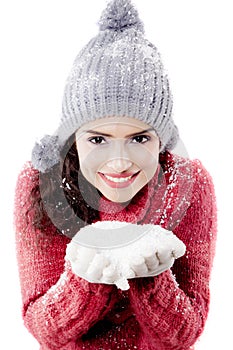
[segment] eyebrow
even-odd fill
[[[97,131],[93,130],[87,130],[84,132],[88,133],[100,135],[108,137],[113,137],[113,135]],[[152,131],[156,131],[152,128],[148,128],[150,129],[143,130],[139,132],[134,133],[124,136],[126,137],[130,137],[140,135],[147,132]]]

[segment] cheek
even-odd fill
[[[149,165],[151,166],[156,165],[157,167],[159,160],[159,156],[160,144],[159,140],[155,140],[157,141],[150,147],[149,148],[147,153],[148,157],[147,160]]]
[[[153,171],[157,167],[159,159],[159,147],[157,147],[157,145],[152,146],[154,147],[148,147],[144,149],[139,149],[137,153],[134,156],[135,160],[140,168],[146,170],[144,171],[151,170]]]
[[[79,160],[80,164],[80,168],[84,176],[88,175],[89,176],[93,177],[93,174],[96,173],[97,170],[99,165],[98,166],[98,161],[95,159],[90,159],[92,158],[87,156],[85,157],[80,157]]]
[[[143,173],[143,177],[146,178],[146,182],[150,181],[155,174],[158,168],[158,164],[159,162],[155,158],[151,158],[146,160],[145,161],[144,165],[142,169]]]
[[[81,145],[77,145],[77,147],[79,159],[80,170],[81,170],[83,175],[88,179],[94,179],[94,178],[102,163],[102,162],[99,156],[95,152],[86,146],[83,147],[82,143]]]

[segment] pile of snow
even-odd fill
[[[173,233],[157,225],[148,224],[140,225],[116,221],[102,221],[84,227],[79,231],[68,245],[66,253],[66,259],[70,261],[74,273],[90,282],[97,283],[115,284],[119,288],[123,290],[129,289],[128,279],[140,277],[144,277],[155,276],[163,272],[171,267],[176,259],[184,255],[186,247]],[[87,237],[86,241],[83,237]]]

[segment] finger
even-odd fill
[[[170,260],[165,263],[161,264],[157,267],[157,269],[152,272],[149,273],[148,276],[156,276],[171,268],[173,265],[175,260],[176,259],[172,258]]]
[[[142,254],[145,259],[147,259],[153,257],[155,254],[155,248],[151,246],[148,247],[148,246],[144,248],[143,249]]]
[[[134,278],[135,277],[135,273],[133,269],[132,269],[127,263],[123,265],[121,269],[121,275],[125,277],[126,279],[130,278]]]
[[[79,266],[79,270],[83,272],[86,272],[89,267],[90,263],[93,259],[96,254],[96,250],[94,249],[83,247],[79,247],[78,251],[77,252],[77,263]]]
[[[108,260],[102,254],[98,254],[98,252],[94,257],[90,264],[87,270],[87,277],[91,280],[96,281],[100,280],[103,270],[107,265],[108,264]]]
[[[137,257],[134,257],[131,261],[130,265],[134,272],[135,272],[136,276],[140,276],[144,275],[148,273],[148,269],[146,263],[145,264],[145,259],[141,256]]]
[[[170,260],[163,264],[159,265],[159,266],[156,272],[156,275],[160,274],[165,271],[169,269],[173,266],[175,260],[174,258],[170,258]]]
[[[159,259],[157,257],[155,253],[150,257],[145,258],[145,262],[147,266],[149,271],[153,271],[156,270],[159,265]]]
[[[73,244],[72,242],[68,244],[66,250],[66,258],[72,262],[74,262],[77,258],[77,250],[78,246],[75,244]]]
[[[178,258],[179,258],[185,254],[186,248],[185,244],[181,241],[180,240],[178,245],[177,243],[176,245],[172,250],[172,256],[177,259]]]
[[[170,260],[172,253],[172,249],[171,251],[170,247],[164,246],[160,246],[158,250],[157,248],[157,252],[156,255],[158,259],[160,264],[166,263],[166,262]]]
[[[119,278],[119,277],[118,273],[115,267],[111,264],[103,269],[102,277],[101,278],[101,282],[110,283],[115,283],[113,282]]]

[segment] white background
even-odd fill
[[[231,341],[232,311],[231,285],[232,273],[231,265],[232,239],[232,153],[232,122],[233,116],[232,101],[233,61],[232,38],[233,27],[231,1],[197,0],[193,1],[181,0],[133,0],[145,25],[146,37],[158,47],[169,75],[174,98],[174,118],[179,128],[181,136],[191,158],[199,158],[212,175],[215,184],[219,213],[219,230],[216,255],[211,283],[212,297],[210,314],[205,330],[196,348],[200,350],[227,349],[233,348]],[[1,340],[4,350],[11,349],[37,350],[39,345],[24,327],[21,318],[21,300],[16,262],[12,219],[14,188],[17,175],[24,162],[30,158],[31,149],[36,139],[46,133],[53,133],[57,127],[60,116],[64,84],[76,54],[98,30],[96,23],[106,4],[106,0],[39,0],[8,0],[0,4],[0,19],[1,51],[0,55],[1,113],[0,121],[1,161],[1,221],[3,225],[0,236],[1,278]]]

